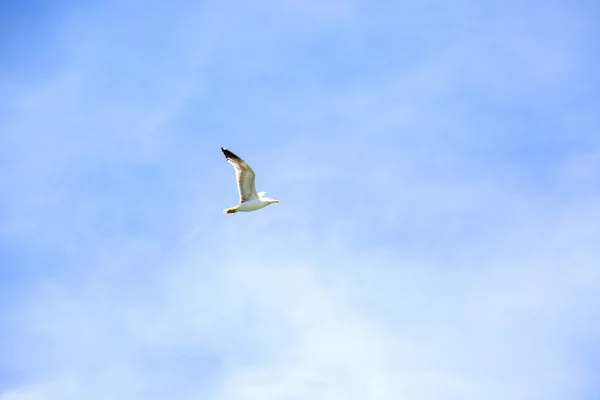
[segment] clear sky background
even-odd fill
[[[598,399],[600,392],[600,4],[596,1],[302,1],[7,1],[0,8],[0,400],[256,399],[511,400]],[[222,210],[238,203],[233,170],[220,152],[223,145],[246,159],[257,173],[257,187],[282,202],[253,213],[225,215]]]

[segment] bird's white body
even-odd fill
[[[235,171],[240,201],[239,205],[224,210],[225,213],[230,214],[240,212],[248,212],[257,210],[265,207],[270,204],[280,202],[274,199],[263,197],[267,192],[256,192],[255,183],[255,173],[245,161],[227,149],[221,148],[228,162],[233,166]]]
[[[263,208],[269,204],[271,203],[264,201],[260,200],[253,200],[242,203],[237,207],[237,211],[240,212],[248,212],[257,210]]]
[[[265,207],[273,202],[272,199],[266,198],[255,199],[249,200],[239,204],[237,207],[237,212],[248,212],[257,210]]]

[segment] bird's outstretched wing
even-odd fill
[[[240,198],[240,203],[242,203],[254,199],[258,199],[258,197],[255,186],[255,174],[251,167],[242,159],[232,152],[223,147],[221,149],[225,156],[227,161],[233,166],[236,174],[238,190]]]

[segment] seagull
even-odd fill
[[[267,192],[256,192],[255,183],[255,174],[251,167],[242,159],[232,152],[221,146],[221,149],[225,156],[228,163],[232,164],[236,173],[237,185],[240,199],[240,203],[237,206],[225,209],[223,213],[231,214],[239,212],[248,212],[257,210],[265,207],[273,203],[279,203],[279,200],[272,199],[264,196]]]

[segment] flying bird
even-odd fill
[[[255,183],[255,174],[251,167],[242,159],[232,152],[223,147],[221,149],[225,156],[228,163],[232,164],[236,174],[237,184],[240,200],[240,202],[237,206],[225,209],[223,213],[231,214],[239,212],[248,212],[257,210],[265,207],[273,203],[279,203],[279,200],[272,199],[264,196],[267,192],[256,192]]]

